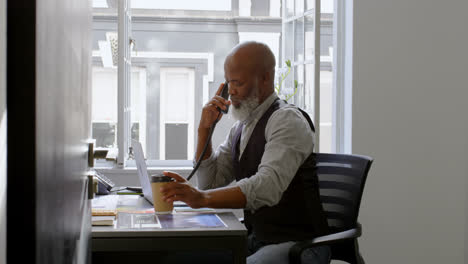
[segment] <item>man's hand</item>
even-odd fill
[[[227,100],[220,96],[222,89],[224,84],[221,84],[217,91],[215,96],[207,103],[205,105],[202,110],[202,113],[199,126],[199,129],[209,129],[211,126],[216,120],[220,112],[217,108],[225,110],[228,108],[226,106],[231,104],[232,103],[228,100]]]
[[[245,208],[246,204],[246,198],[239,187],[235,186],[231,187],[226,187],[204,191],[199,190],[195,188],[181,176],[175,173],[166,171],[162,174],[174,178],[177,182],[171,182],[161,187],[161,191],[164,200],[170,203],[174,201],[182,201],[193,208],[209,207],[210,208]]]
[[[218,117],[221,118],[223,114],[218,110],[221,109],[225,110],[228,108],[226,106],[231,104],[231,101],[227,100],[220,96],[222,89],[224,84],[221,84],[214,97],[203,107],[200,121],[198,129],[198,134],[196,156],[195,155],[197,161],[200,158],[203,148],[207,142],[209,135],[209,131],[211,127]],[[207,150],[203,159],[207,159],[211,155],[212,151],[211,141],[208,142],[208,146]]]
[[[161,192],[165,201],[171,203],[174,201],[183,201],[188,205],[193,208],[197,208],[206,207],[205,199],[206,201],[205,192],[199,190],[195,188],[185,179],[179,175],[172,172],[164,171],[163,174],[170,177],[175,179],[177,181],[168,183],[161,187]]]

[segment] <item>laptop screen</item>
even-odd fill
[[[144,159],[144,156],[142,147],[140,142],[133,140],[132,141],[132,145],[134,153],[135,161],[139,178],[143,193],[144,197],[153,205],[152,191],[149,179],[146,163]]]

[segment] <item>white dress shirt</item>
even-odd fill
[[[273,112],[266,125],[265,132],[266,146],[257,173],[236,183],[246,197],[247,202],[246,209],[253,212],[263,206],[272,206],[277,204],[301,165],[312,152],[314,145],[314,134],[302,113],[293,105],[287,105]],[[202,162],[197,173],[199,189],[207,190],[225,186],[236,180],[231,157],[231,146],[234,134],[241,122],[237,121],[232,127],[225,141],[212,153],[210,157]],[[240,152],[239,158],[242,157],[243,152],[258,121],[276,99],[278,95],[274,93],[253,111],[248,119],[244,121],[239,148]]]

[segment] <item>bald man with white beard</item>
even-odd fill
[[[267,45],[255,42],[245,42],[234,47],[226,58],[224,66],[225,78],[229,86],[230,101],[220,96],[223,85],[221,84],[216,94],[203,108],[198,130],[198,138],[196,156],[197,161],[208,139],[210,127],[219,118],[223,118],[218,109],[226,109],[230,104],[230,114],[236,121],[224,141],[214,152],[210,141],[197,175],[199,188],[194,187],[178,174],[170,172],[163,173],[177,180],[161,189],[165,200],[169,202],[182,201],[194,208],[206,207],[215,208],[243,208],[248,235],[248,254],[247,263],[288,263],[288,251],[295,242],[323,235],[329,231],[319,197],[314,152],[314,126],[308,115],[300,109],[279,99],[274,91],[275,57]],[[329,263],[330,250],[326,245],[305,251],[302,257],[306,263]]]

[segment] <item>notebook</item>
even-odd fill
[[[114,223],[115,217],[116,219],[115,215],[113,216],[92,216],[92,225],[95,226],[112,226]]]

